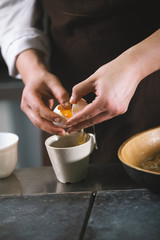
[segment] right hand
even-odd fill
[[[21,104],[21,108],[35,126],[49,133],[54,134],[63,135],[65,134],[65,130],[61,128],[54,125],[53,120],[61,121],[61,117],[52,111],[53,106],[54,102],[54,98],[56,98],[60,104],[67,108],[67,105],[69,105],[69,96],[67,92],[62,85],[59,80],[56,76],[48,72],[48,71],[43,64],[39,64],[36,62],[35,66],[33,62],[28,60],[31,56],[32,59],[32,51],[30,56],[24,52],[24,54],[20,55],[17,61],[17,67],[21,75],[25,85],[22,96]],[[32,65],[30,67],[30,61]],[[27,64],[22,64],[24,62]],[[34,61],[34,56],[33,59]]]

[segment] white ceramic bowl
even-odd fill
[[[16,166],[18,158],[18,144],[19,138],[16,134],[4,132],[0,132],[0,178],[8,177],[14,170]]]

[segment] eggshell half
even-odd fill
[[[85,99],[82,98],[80,101],[75,104],[72,105],[72,113],[73,115],[82,110],[82,109],[88,105]]]
[[[58,104],[53,111],[54,112],[59,115],[60,115],[62,119],[61,122],[57,122],[53,121],[54,125],[59,127],[66,128],[66,123],[68,119],[67,117],[63,116],[63,115],[59,109],[58,108]],[[72,105],[72,113],[73,115],[80,111],[86,106],[87,106],[87,102],[82,98],[80,101],[75,104]]]
[[[53,121],[54,125],[59,127],[64,128],[66,127],[66,123],[68,119],[64,116],[63,115],[59,109],[58,108],[58,104],[53,111],[54,112],[59,115],[60,115],[62,119],[61,122],[57,122]]]

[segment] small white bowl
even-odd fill
[[[18,158],[18,144],[19,138],[16,134],[4,132],[0,132],[0,178],[4,178],[10,176],[14,170],[16,166]]]

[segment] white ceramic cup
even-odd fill
[[[12,133],[2,132],[0,132],[0,178],[9,177],[14,170],[16,166],[18,158],[18,143],[19,139],[17,135]]]
[[[84,143],[80,145],[76,145],[80,133],[74,133],[72,134],[67,134],[64,136],[60,136],[54,135],[48,138],[45,142],[46,148],[56,176],[59,182],[64,183],[75,183],[79,182],[84,179],[87,175],[90,155],[94,148],[95,142],[95,138],[93,134],[89,133],[85,133],[85,137],[86,137],[85,143]]]

